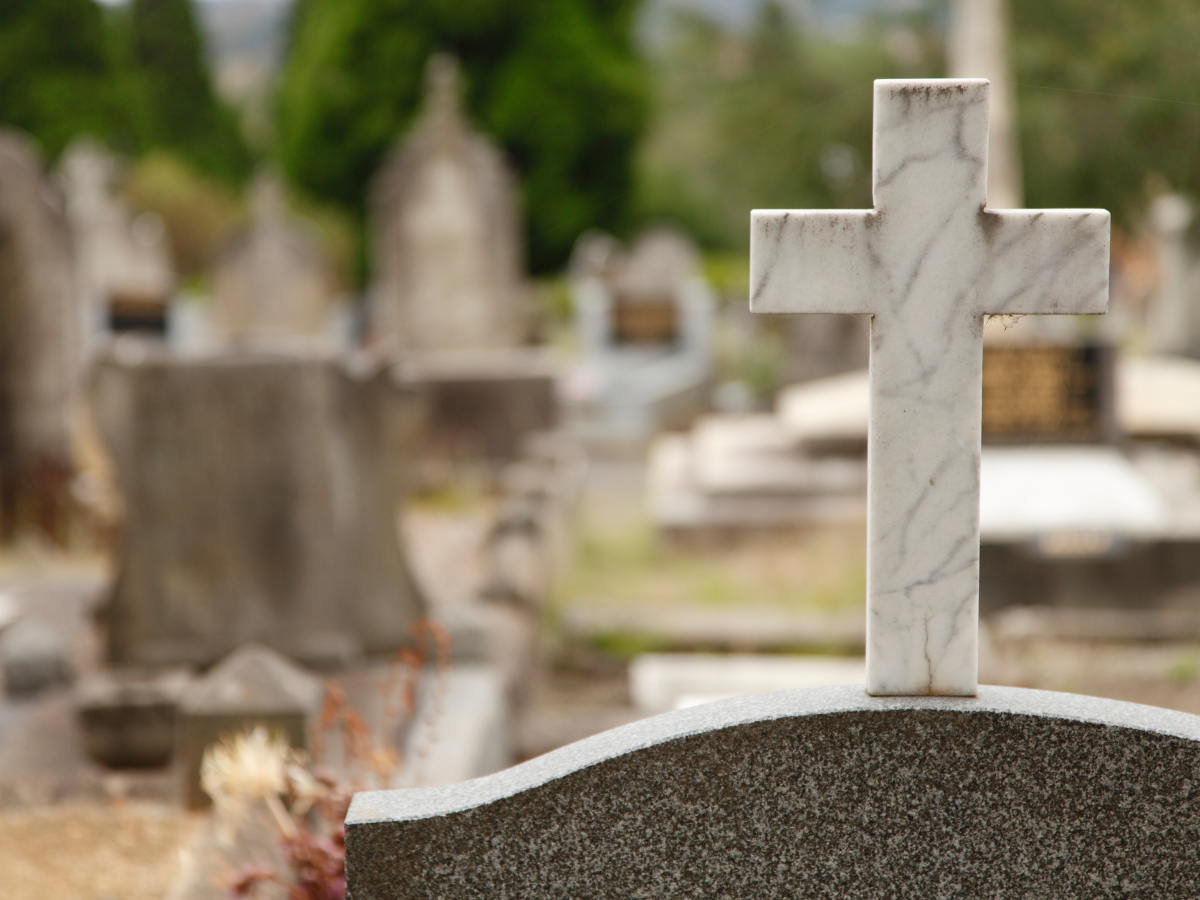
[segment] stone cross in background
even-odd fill
[[[873,153],[874,210],[759,210],[752,213],[751,309],[760,313],[839,313],[871,316],[871,407],[868,458],[867,689],[873,695],[974,695],[977,687],[978,538],[983,316],[987,315],[1104,313],[1108,295],[1109,212],[1099,210],[987,210],[988,82],[984,79],[875,81]]]

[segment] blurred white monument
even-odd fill
[[[611,237],[592,231],[579,238],[571,261],[572,292],[582,364],[571,386],[572,399],[585,411],[589,425],[610,437],[636,439],[649,437],[660,428],[684,424],[706,407],[712,372],[712,333],[715,303],[711,290],[701,273],[699,255],[690,240],[678,232],[656,228],[641,235],[628,253]]]
[[[84,317],[85,352],[97,338],[110,331],[145,331],[161,334],[166,328],[167,304],[175,288],[175,277],[163,220],[152,211],[134,215],[115,191],[120,166],[116,158],[86,138],[75,141],[65,152],[60,167],[65,187],[68,214],[74,243],[82,310]]]

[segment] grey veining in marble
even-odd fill
[[[751,308],[759,313],[838,313],[871,315],[871,404],[868,461],[868,690],[875,695],[973,695],[977,686],[978,537],[983,317],[994,314],[1094,314],[1106,311],[1108,294],[1109,214],[1102,210],[990,210],[986,206],[989,83],[982,79],[875,82],[873,172],[874,210],[757,210],[752,213]]]
[[[978,697],[869,697],[861,685],[784,691],[705,704],[615,729],[485,778],[446,787],[357,794],[346,819],[347,875],[353,900],[526,898],[748,898],[1039,897],[1191,897],[1200,876],[1200,790],[1200,717],[1116,701],[1012,688],[980,687]]]

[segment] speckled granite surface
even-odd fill
[[[783,692],[715,703],[635,723],[487,778],[445,788],[359,794],[347,820],[348,873],[353,900],[393,898],[901,898],[1192,897],[1200,895],[1200,718],[1147,707],[1018,689],[982,688],[979,699],[868,698],[858,686]]]

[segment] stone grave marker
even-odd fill
[[[425,106],[413,131],[385,162],[372,189],[375,273],[373,287],[373,334],[398,349],[425,351],[498,349],[521,344],[525,329],[521,275],[522,238],[512,177],[500,151],[486,138],[472,130],[462,113],[457,61],[440,53],[428,61]]]
[[[597,232],[586,233],[578,241],[571,260],[572,295],[582,359],[574,393],[592,432],[603,437],[645,438],[662,428],[683,425],[705,408],[711,383],[714,298],[700,271],[697,249],[685,235],[666,229],[653,229],[640,235],[629,252],[611,237]]]
[[[75,246],[82,311],[86,323],[85,340],[89,347],[107,332],[133,332],[162,337],[167,332],[167,309],[176,280],[163,221],[155,212],[133,213],[119,197],[115,189],[121,169],[118,160],[87,137],[74,141],[64,153],[60,168],[66,195],[66,207]]]
[[[277,177],[265,173],[257,178],[253,187],[253,223],[228,241],[216,266],[213,316],[219,329],[231,339],[306,339],[319,341],[328,335],[334,286],[329,263],[313,230],[287,216],[282,185]]]
[[[292,747],[308,748],[308,728],[317,718],[324,696],[324,689],[320,679],[268,647],[251,643],[239,648],[184,690],[179,701],[176,742],[183,782],[183,800],[190,809],[205,806],[210,802],[200,785],[200,769],[204,751],[220,739],[260,725],[285,735]]]
[[[339,665],[362,655],[388,654],[409,641],[409,628],[426,614],[397,535],[396,517],[420,434],[421,402],[413,393],[396,385],[386,369],[358,371],[318,354],[257,352],[179,360],[150,348],[118,346],[99,362],[92,378],[91,398],[99,428],[110,451],[124,510],[116,548],[117,572],[105,609],[110,662],[145,665],[207,665],[249,640],[258,641],[314,666]]]
[[[27,137],[16,131],[0,128],[0,439],[0,532],[9,539],[17,525],[31,521],[52,537],[62,538],[71,472],[70,411],[80,372],[80,316],[77,308],[75,274],[68,223],[61,194],[46,177],[39,154]]]
[[[539,348],[530,347],[523,260],[523,238],[513,179],[499,147],[471,128],[463,113],[457,61],[438,53],[428,60],[425,106],[415,126],[384,163],[372,187],[372,237],[374,252],[370,337],[399,363],[397,371],[406,384],[422,392],[428,401],[427,431],[423,451],[425,479],[435,483],[448,477],[460,463],[499,466],[514,460],[525,436],[558,425],[557,363]]]
[[[848,313],[871,316],[871,410],[868,449],[868,689],[874,694],[973,694],[976,683],[979,483],[984,315],[1102,313],[1107,305],[1109,214],[1098,210],[991,210],[986,207],[988,84],[984,79],[875,83],[873,211],[755,211],[752,218],[751,308],[758,312]]]
[[[866,307],[873,319],[872,514],[903,529],[900,548],[871,536],[871,573],[902,596],[881,617],[876,603],[867,683],[760,694],[664,714],[594,737],[485,778],[448,787],[357,794],[346,819],[347,883],[354,900],[393,898],[573,897],[880,898],[890,897],[1191,896],[1200,877],[1200,798],[1193,787],[1200,758],[1200,716],[1087,697],[975,685],[974,595],[982,316],[994,305],[1105,309],[1106,212],[992,212],[986,209],[987,81],[880,81],[875,92],[876,211],[755,213],[753,298],[759,309]],[[926,507],[938,508],[953,530],[929,526]],[[947,505],[938,479],[959,497]],[[913,640],[918,624],[925,625],[923,648]],[[945,584],[951,565],[966,574]]]

